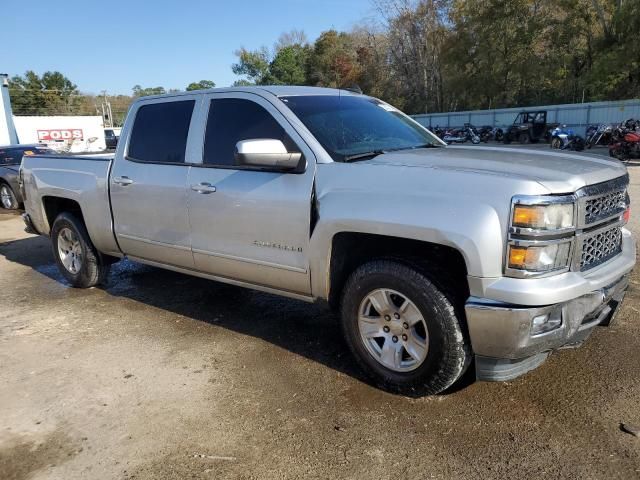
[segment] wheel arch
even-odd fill
[[[48,231],[50,232],[56,218],[62,213],[67,212],[73,214],[81,221],[85,223],[81,206],[77,201],[69,198],[56,196],[42,196],[42,206],[44,214],[44,218],[47,223]]]
[[[333,309],[338,306],[341,293],[348,278],[358,267],[370,261],[381,259],[386,259],[399,262],[428,274],[435,284],[462,299],[466,299],[469,294],[466,263],[463,255],[457,248],[427,241],[377,234],[342,231],[335,234],[332,239],[327,276],[327,300]]]

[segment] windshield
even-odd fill
[[[389,105],[376,99],[363,96],[346,95],[342,96],[316,95],[318,96],[289,96],[280,98],[294,113],[310,131],[335,161],[349,161],[356,158],[365,158],[367,153],[376,154],[397,150],[438,146],[443,146],[442,142],[408,117]]]

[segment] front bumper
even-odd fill
[[[624,297],[629,281],[627,273],[608,285],[571,300],[549,305],[534,307],[511,305],[503,302],[471,297],[467,302],[465,307],[469,332],[473,350],[476,356],[476,371],[478,379],[498,381],[508,380],[521,375],[539,366],[553,350],[581,345],[597,325],[608,325],[613,319]],[[544,315],[561,316],[562,324],[557,328],[548,332],[535,335],[531,335],[533,319]]]

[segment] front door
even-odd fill
[[[151,100],[140,105],[131,113],[135,118],[124,157],[116,159],[110,178],[110,186],[115,235],[122,251],[129,256],[171,265],[190,268],[194,266],[187,209],[188,151],[187,147],[191,120],[197,104],[195,97],[180,96],[172,99]]]
[[[214,275],[303,294],[310,292],[308,254],[311,214],[311,199],[315,169],[315,156],[273,104],[258,95],[247,93],[221,93],[206,96],[203,109],[206,120],[205,140],[201,166],[191,166],[189,174],[189,216],[192,232],[192,246],[196,268]],[[307,163],[304,173],[287,173],[254,170],[236,165],[234,157],[236,142],[249,139],[277,139],[282,141],[289,151],[302,151]]]

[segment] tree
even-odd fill
[[[78,100],[79,93],[76,85],[61,73],[57,71],[47,71],[41,76],[29,69],[24,76],[14,76],[9,81],[9,90],[13,112],[17,115],[40,115],[71,114]]]
[[[269,65],[269,73],[267,78],[271,83],[287,85],[302,85],[306,84],[306,67],[310,52],[309,45],[294,44],[281,47]]]
[[[310,84],[329,87],[349,87],[356,83],[360,72],[357,60],[357,55],[350,35],[344,32],[338,32],[332,29],[321,33],[314,43],[313,48],[308,64],[307,78]]]
[[[307,64],[311,50],[306,41],[306,37],[303,32],[294,30],[288,33],[282,34],[271,52],[264,46],[257,50],[252,51],[242,48],[234,52],[238,58],[238,62],[232,65],[232,71],[237,75],[241,75],[247,77],[237,81],[234,85],[303,85],[307,83],[306,73],[307,69]]]
[[[257,84],[259,85],[268,83],[268,79],[270,59],[270,55],[266,47],[254,51],[250,51],[242,47],[234,53],[239,58],[238,63],[232,64],[232,70],[234,74],[247,77],[246,80],[252,84]]]
[[[215,88],[216,85],[214,81],[208,80],[201,80],[198,82],[193,82],[189,84],[186,88],[186,91],[191,91],[198,90]]]
[[[165,88],[160,86],[158,87],[152,87],[144,88],[139,85],[135,85],[132,89],[134,98],[152,95],[156,95],[165,94],[166,92]]]

